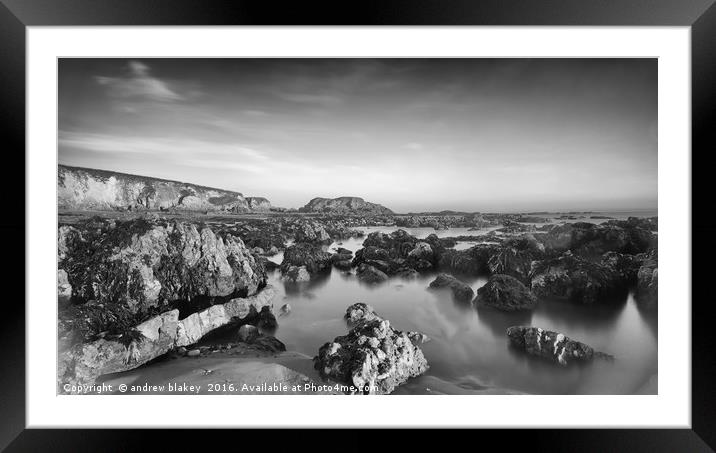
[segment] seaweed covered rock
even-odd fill
[[[588,304],[616,299],[626,295],[627,287],[620,274],[610,267],[600,263],[595,263],[568,253],[556,258],[538,262],[533,270],[531,282],[531,291],[538,297],[562,299],[578,303]]]
[[[438,262],[439,254],[443,247],[436,235],[429,236],[426,240],[420,241],[403,230],[397,230],[389,234],[380,232],[374,232],[368,235],[363,243],[363,248],[357,251],[353,260],[353,266],[359,266],[365,264],[369,265],[388,275],[394,275],[410,269],[420,272],[433,269]]]
[[[554,362],[564,366],[574,362],[582,362],[589,361],[596,357],[608,359],[614,359],[610,355],[595,351],[588,345],[571,339],[560,333],[529,326],[512,326],[507,329],[507,335],[511,345],[528,353]]]
[[[627,254],[636,254],[645,252],[656,244],[656,237],[650,229],[644,228],[645,224],[635,219],[634,221],[623,221],[611,220],[602,224],[596,224],[585,222],[577,222],[569,224],[558,225],[550,229],[546,234],[539,236],[539,240],[543,243],[547,251],[558,253],[568,250],[575,254],[589,257],[602,255],[607,252],[612,251]]]
[[[370,284],[380,283],[388,280],[389,276],[384,272],[371,265],[363,263],[359,265],[357,271],[357,275],[360,280]]]
[[[472,300],[474,293],[471,287],[465,283],[448,274],[441,273],[429,285],[430,288],[449,288],[452,292],[454,299],[463,302],[468,302]]]
[[[208,227],[197,228],[195,224],[180,222],[163,223],[138,219],[124,222],[96,222],[64,231],[64,245],[60,252],[62,259],[59,267],[66,272],[74,301],[91,302],[110,311],[125,311],[138,319],[170,305],[190,304],[192,300],[200,297],[217,299],[255,294],[266,282],[266,275],[263,267],[238,238],[231,235],[217,235]]]
[[[348,386],[346,393],[357,394],[389,394],[398,386],[406,382],[409,378],[419,376],[429,368],[421,349],[415,345],[407,333],[396,330],[391,326],[389,321],[377,317],[373,319],[360,321],[347,335],[337,337],[331,342],[325,343],[314,358],[314,366],[323,378],[328,378]]]
[[[284,257],[280,267],[281,271],[285,273],[293,266],[304,266],[307,271],[311,275],[325,271],[330,270],[331,264],[331,254],[322,250],[320,246],[314,244],[304,243],[297,243],[287,248],[284,253]]]
[[[505,274],[510,275],[524,282],[528,282],[533,261],[543,258],[544,254],[544,246],[540,243],[531,235],[525,235],[508,239],[499,246],[493,247],[494,252],[490,256],[488,260],[488,267],[491,274]]]
[[[528,310],[534,308],[537,302],[536,298],[522,282],[512,276],[501,274],[496,274],[491,276],[486,284],[477,290],[477,295],[474,301],[477,307],[490,307],[505,311]]]
[[[658,267],[657,252],[653,251],[645,258],[637,273],[637,281],[636,300],[642,308],[652,309],[657,307],[658,303]]]

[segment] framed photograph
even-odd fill
[[[136,431],[97,428],[529,428],[514,445],[588,451],[710,451],[715,444],[711,313],[692,276],[705,273],[692,260],[692,243],[714,230],[710,220],[692,221],[692,207],[711,192],[704,182],[694,185],[693,169],[703,169],[714,96],[716,6],[709,2],[628,1],[606,5],[580,1],[419,3],[370,5],[349,16],[326,12],[314,4],[277,11],[254,2],[59,2],[4,0],[0,9],[4,122],[12,150],[24,149],[24,181],[25,201],[4,227],[12,237],[25,236],[24,305],[10,303],[1,391],[3,445],[11,452],[54,448],[127,451],[146,442]]]

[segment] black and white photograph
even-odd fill
[[[244,395],[658,395],[658,189],[657,58],[121,58],[58,58],[57,63],[57,395],[70,395]]]

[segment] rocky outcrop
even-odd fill
[[[490,273],[495,274],[505,274],[510,275],[528,284],[533,262],[544,257],[544,246],[538,242],[533,236],[528,234],[506,240],[490,255],[487,264]]]
[[[408,333],[399,331],[393,328],[388,320],[382,319],[369,305],[350,306],[346,312],[346,318],[355,322],[348,335],[336,337],[332,342],[325,343],[314,358],[314,366],[322,377],[331,379],[347,386],[345,393],[356,394],[389,394],[398,386],[406,382],[409,378],[421,375],[428,369],[428,364],[420,348],[414,344]]]
[[[90,384],[101,375],[133,369],[176,348],[194,344],[208,333],[218,328],[232,323],[255,322],[260,319],[259,314],[262,310],[272,308],[272,302],[275,292],[271,286],[267,286],[259,293],[250,297],[232,299],[226,303],[214,305],[180,320],[178,308],[148,319],[119,335],[109,335],[101,339],[76,344],[67,350],[60,352],[58,375],[60,385],[68,384]]]
[[[356,276],[362,281],[366,283],[373,284],[380,283],[385,281],[389,279],[389,277],[386,273],[379,269],[373,266],[368,264],[363,263],[358,266]]]
[[[341,197],[333,199],[321,198],[315,198],[311,200],[303,207],[298,210],[301,212],[316,212],[327,213],[350,214],[361,214],[384,215],[393,213],[390,209],[378,204],[367,202],[361,198],[357,197]]]
[[[633,221],[618,221],[614,220],[601,224],[596,224],[585,222],[570,223],[555,226],[546,233],[537,237],[545,246],[546,251],[558,253],[568,250],[577,255],[592,257],[600,256],[610,251],[628,254],[635,254],[645,252],[656,245],[656,237],[649,229],[643,227],[651,223],[640,222],[635,217]]]
[[[607,359],[614,359],[610,355],[595,351],[588,345],[571,339],[560,333],[546,330],[537,327],[523,326],[515,326],[507,328],[507,335],[511,345],[528,353],[554,362],[560,365],[566,366],[572,363],[589,361],[596,357]]]
[[[626,295],[627,287],[620,274],[612,268],[603,264],[592,262],[566,252],[560,257],[543,261],[536,263],[531,280],[531,291],[538,297],[562,299],[585,304],[608,301],[617,296]]]
[[[284,253],[284,257],[280,267],[281,271],[285,274],[290,270],[292,266],[301,267],[305,267],[306,271],[311,275],[330,270],[332,254],[322,250],[320,246],[314,244],[304,243],[298,243],[287,248]]]
[[[241,193],[181,182],[109,171],[58,165],[58,208],[70,210],[151,210],[212,211],[246,212],[252,209],[246,199]],[[254,197],[253,200],[267,200]],[[257,205],[263,205],[260,201]]]
[[[250,210],[255,211],[270,211],[272,207],[270,201],[263,197],[244,197]]]
[[[477,307],[490,307],[505,311],[528,310],[534,308],[537,302],[536,298],[522,282],[515,278],[508,275],[500,274],[494,274],[488,280],[488,282],[477,290],[477,295],[474,302]]]
[[[451,290],[455,300],[462,302],[469,302],[472,300],[474,293],[471,287],[463,282],[448,274],[443,274],[438,275],[430,284],[429,287],[434,289],[439,288],[447,288]]]
[[[369,265],[390,276],[395,275],[404,275],[411,271],[423,272],[434,268],[441,254],[444,250],[444,246],[440,239],[434,234],[421,241],[403,230],[397,230],[389,234],[378,232],[374,232],[368,235],[363,243],[363,248],[357,251],[353,260],[353,265],[358,267],[362,264]]]
[[[303,242],[310,243],[320,243],[327,244],[332,242],[332,240],[322,224],[315,222],[306,221],[299,224],[295,232],[295,241],[299,243]]]
[[[266,282],[266,272],[238,237],[217,235],[209,228],[182,222],[160,223],[138,219],[125,222],[92,222],[64,231],[64,252],[60,252],[59,268],[66,272],[75,305],[66,313],[60,313],[61,331],[63,326],[80,331],[84,338],[115,327],[129,327],[154,314],[173,308],[191,312],[198,305],[224,301],[228,298],[254,295]]]

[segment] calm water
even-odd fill
[[[547,394],[619,394],[636,392],[657,373],[657,344],[656,317],[649,317],[638,311],[632,296],[608,306],[579,306],[568,303],[541,301],[533,312],[508,314],[489,310],[479,310],[454,302],[448,292],[426,289],[434,275],[425,275],[416,280],[409,281],[393,278],[382,284],[372,286],[362,283],[353,275],[346,275],[333,268],[330,275],[308,283],[290,284],[281,282],[278,271],[271,273],[269,281],[279,291],[274,301],[276,308],[288,302],[292,308],[291,314],[280,318],[276,336],[286,344],[288,349],[314,356],[322,344],[348,332],[342,317],[347,306],[356,302],[368,303],[400,330],[417,330],[430,336],[433,340],[421,346],[430,366],[426,375],[415,379],[398,389],[397,393],[452,393],[475,390],[511,391]],[[523,324],[558,331],[617,357],[613,363],[597,361],[588,365],[564,368],[510,349],[504,332],[508,326]],[[413,235],[422,238],[434,232],[441,237],[483,233],[469,232],[464,228],[436,231],[431,228],[403,228]],[[342,241],[340,245],[355,252],[363,244],[363,238]],[[465,281],[475,290],[486,283],[486,278],[473,278]],[[360,228],[367,232],[379,230],[389,232],[398,228]],[[270,259],[280,264],[283,256],[277,255]],[[328,249],[340,246],[335,242]]]

